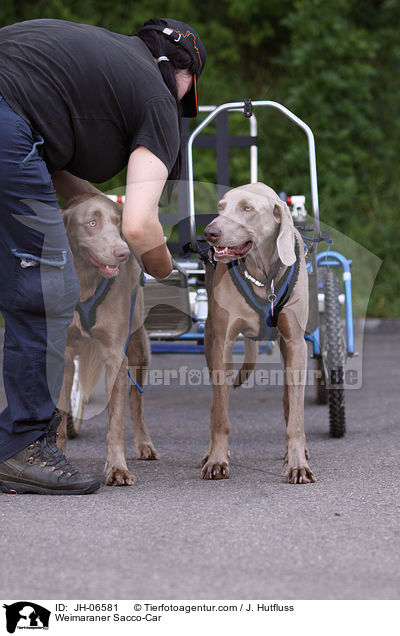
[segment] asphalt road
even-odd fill
[[[137,478],[135,486],[122,488],[103,487],[96,495],[75,497],[16,496],[0,494],[0,546],[1,556],[0,599],[398,599],[400,595],[400,549],[399,428],[400,332],[383,329],[366,335],[357,364],[362,371],[362,388],[346,391],[348,434],[342,439],[329,439],[327,407],[315,405],[313,387],[308,387],[306,399],[306,428],[311,465],[319,481],[309,485],[287,485],[281,476],[285,436],[279,386],[262,386],[236,391],[231,398],[231,480],[208,482],[200,480],[200,460],[208,446],[210,387],[193,383],[146,387],[146,420],[161,458],[158,462],[135,461],[130,426],[127,431],[128,465]],[[69,443],[68,456],[81,469],[101,477],[105,455],[106,413],[102,412],[83,424],[81,436]],[[201,355],[153,355],[153,369],[183,369],[200,369],[205,365]],[[88,408],[101,412],[100,387]]]

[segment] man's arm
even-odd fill
[[[123,210],[122,227],[122,233],[133,250],[144,266],[145,271],[156,278],[164,278],[172,272],[172,258],[165,242],[163,229],[158,218],[158,205],[168,174],[167,168],[163,162],[145,147],[139,146],[131,154],[128,165],[125,202]]]
[[[90,192],[91,193],[104,194],[89,182],[79,178],[65,171],[59,171],[51,175],[53,184],[57,194],[64,199],[67,200],[79,194]]]

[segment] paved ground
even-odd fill
[[[207,483],[199,479],[200,460],[208,445],[209,386],[155,386],[146,388],[146,415],[153,439],[163,457],[157,462],[139,462],[134,459],[130,427],[127,433],[129,465],[137,478],[136,486],[114,489],[105,486],[95,495],[83,497],[53,497],[0,495],[0,544],[1,560],[0,599],[19,599],[398,599],[400,595],[399,464],[399,416],[398,412],[400,337],[384,331],[367,334],[364,345],[362,389],[346,391],[348,436],[338,440],[328,438],[328,408],[315,405],[312,386],[308,389],[306,401],[307,434],[312,466],[319,481],[311,485],[286,485],[281,478],[284,434],[280,387],[242,389],[232,395],[231,480]],[[83,470],[102,476],[107,418],[103,412],[85,424],[80,438],[70,442],[68,456]],[[153,355],[153,369],[203,368],[203,356]],[[99,392],[90,409],[98,409]]]

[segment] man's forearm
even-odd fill
[[[123,215],[122,229],[122,233],[124,237],[147,273],[156,278],[163,278],[169,275],[172,269],[172,258],[165,241],[164,233],[161,225],[158,219],[153,218],[152,222],[145,223],[140,227],[136,226],[132,227]]]
[[[57,194],[64,199],[67,200],[79,194],[90,192],[91,193],[104,194],[89,182],[79,178],[65,171],[60,171],[52,174],[53,185]]]
[[[165,243],[149,250],[141,255],[141,261],[146,272],[152,276],[158,279],[167,277],[172,272],[172,260],[171,255]]]
[[[122,233],[137,257],[142,263],[145,271],[156,278],[166,278],[172,271],[172,259],[164,239],[164,232],[158,217],[158,205],[168,174],[168,169],[162,161],[145,147],[139,146],[132,153],[129,160],[127,173],[126,196],[122,220]]]

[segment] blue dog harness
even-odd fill
[[[96,314],[98,306],[103,302],[116,278],[106,279],[102,278],[102,279],[97,286],[94,294],[85,301],[78,301],[75,308],[78,313],[79,314],[82,326],[92,338],[93,336],[91,329],[96,324]]]
[[[229,262],[228,269],[233,283],[244,298],[249,306],[259,314],[260,323],[259,334],[255,337],[251,337],[252,340],[276,340],[278,335],[277,324],[279,315],[290,296],[297,281],[300,267],[299,251],[299,247],[297,239],[295,241],[295,250],[296,260],[294,264],[286,269],[283,275],[278,282],[276,288],[273,287],[273,276],[270,276],[267,282],[271,284],[271,292],[265,300],[255,293],[244,266],[243,260]]]

